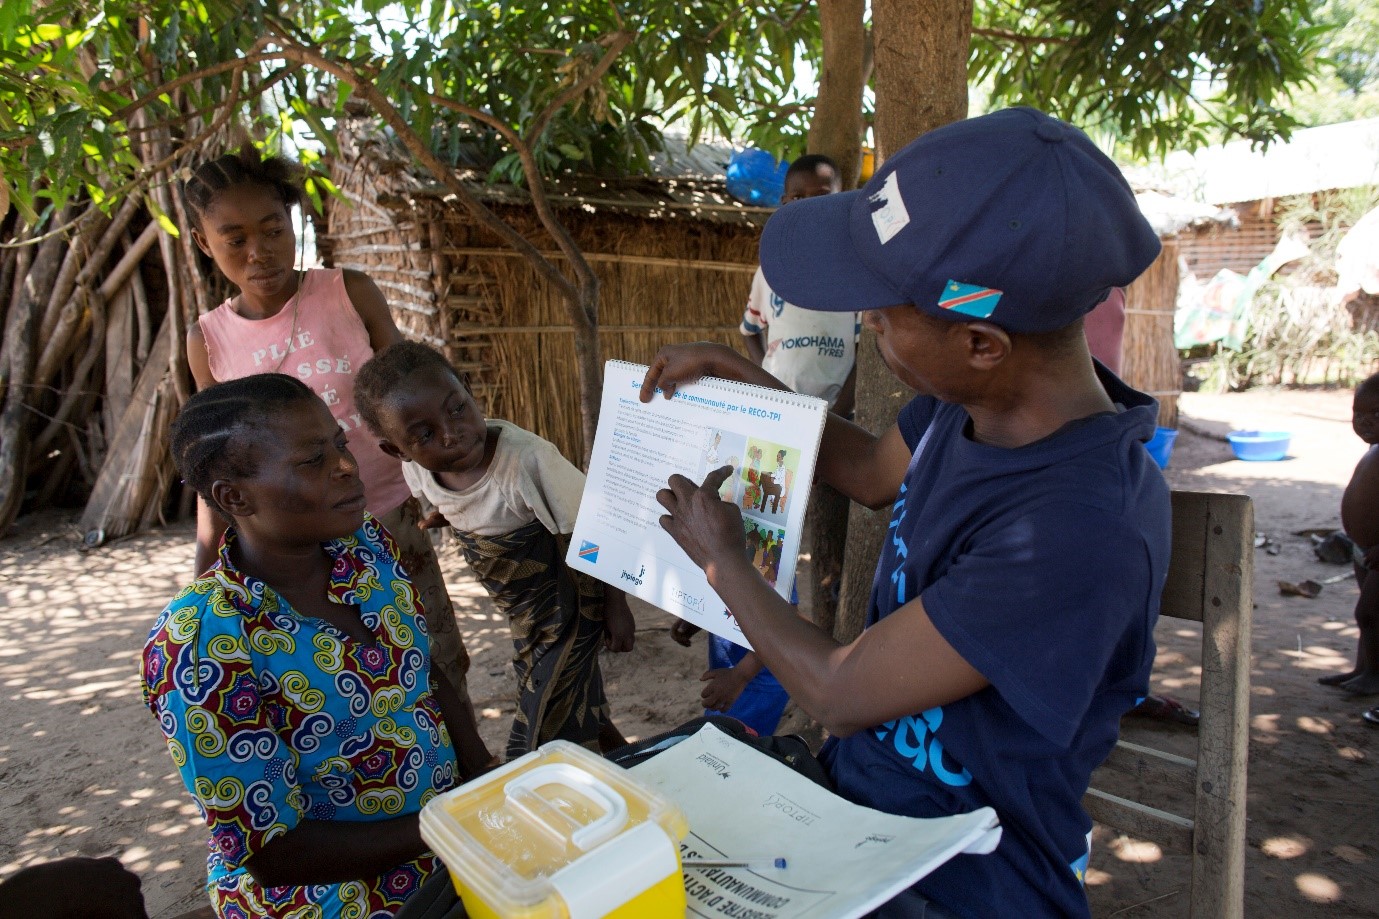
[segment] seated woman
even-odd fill
[[[174,598],[154,625],[143,655],[144,696],[166,738],[170,752],[210,829],[207,890],[219,917],[302,915],[388,917],[440,866],[419,835],[418,812],[427,801],[488,766],[486,753],[461,739],[462,704],[445,677],[429,662],[426,621],[389,533],[364,512],[364,488],[342,431],[323,402],[299,380],[267,373],[215,385],[192,396],[171,428],[171,450],[183,480],[230,522],[214,565]]]

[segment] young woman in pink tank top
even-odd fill
[[[300,203],[299,167],[280,157],[264,158],[248,143],[240,152],[200,165],[183,187],[195,243],[240,292],[203,316],[190,328],[187,338],[188,363],[198,388],[258,373],[282,373],[297,377],[322,398],[344,431],[366,490],[367,509],[392,533],[425,614],[434,669],[446,675],[468,707],[466,675],[469,663],[435,553],[427,534],[419,528],[420,508],[402,477],[400,461],[383,453],[361,422],[354,406],[354,374],[373,353],[401,339],[381,291],[365,273],[349,270],[296,270],[297,245],[290,210]],[[215,564],[226,521],[198,500],[196,575]],[[471,710],[469,742],[479,741]]]

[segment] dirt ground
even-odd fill
[[[1355,644],[1353,578],[1328,584],[1315,600],[1281,596],[1276,582],[1343,576],[1349,569],[1320,563],[1301,530],[1339,526],[1338,499],[1363,446],[1349,429],[1349,392],[1253,392],[1222,396],[1184,395],[1184,422],[1167,475],[1173,487],[1209,491],[1243,491],[1255,497],[1257,528],[1278,548],[1256,550],[1246,912],[1264,917],[1379,916],[1379,768],[1379,731],[1358,718],[1377,699],[1359,700],[1316,684],[1315,677],[1349,667]],[[204,903],[204,833],[153,721],[140,699],[137,656],[156,613],[188,577],[192,563],[192,528],[182,523],[82,554],[72,515],[53,512],[26,517],[0,547],[0,787],[0,878],[28,864],[66,855],[115,855],[141,876],[151,917],[170,917]],[[628,737],[644,736],[695,716],[704,647],[685,650],[668,640],[669,616],[639,605],[636,651],[605,658],[605,672],[617,722]],[[1097,917],[1170,917],[1187,916],[1188,861],[1100,829],[1087,885]],[[489,745],[500,750],[511,712],[505,624],[453,553],[444,562],[474,662],[469,683]],[[1160,628],[1155,687],[1190,704],[1196,701],[1200,634],[1177,624]],[[1244,427],[1293,431],[1291,459],[1275,463],[1235,462],[1225,443],[1203,435]],[[1127,720],[1124,731],[1192,756],[1195,734],[1188,728]]]

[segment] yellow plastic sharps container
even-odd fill
[[[421,835],[445,864],[468,913],[477,919],[589,919],[596,917],[684,917],[686,906],[678,843],[688,832],[688,823],[680,808],[618,767],[572,743],[555,740],[497,770],[428,802],[420,817]]]

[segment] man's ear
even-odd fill
[[[975,369],[990,370],[1009,357],[1012,349],[1012,343],[1009,333],[995,324],[978,321],[964,324],[967,337],[965,344],[968,362]]]
[[[213,482],[210,488],[210,495],[216,505],[226,513],[233,517],[243,517],[252,516],[254,509],[249,495],[230,480],[218,479]]]
[[[214,258],[205,235],[197,228],[193,227],[191,230],[191,237],[200,250],[208,257],[214,259]]]
[[[379,440],[378,445],[381,450],[390,457],[408,462],[409,458],[403,451],[390,441],[386,440]]]

